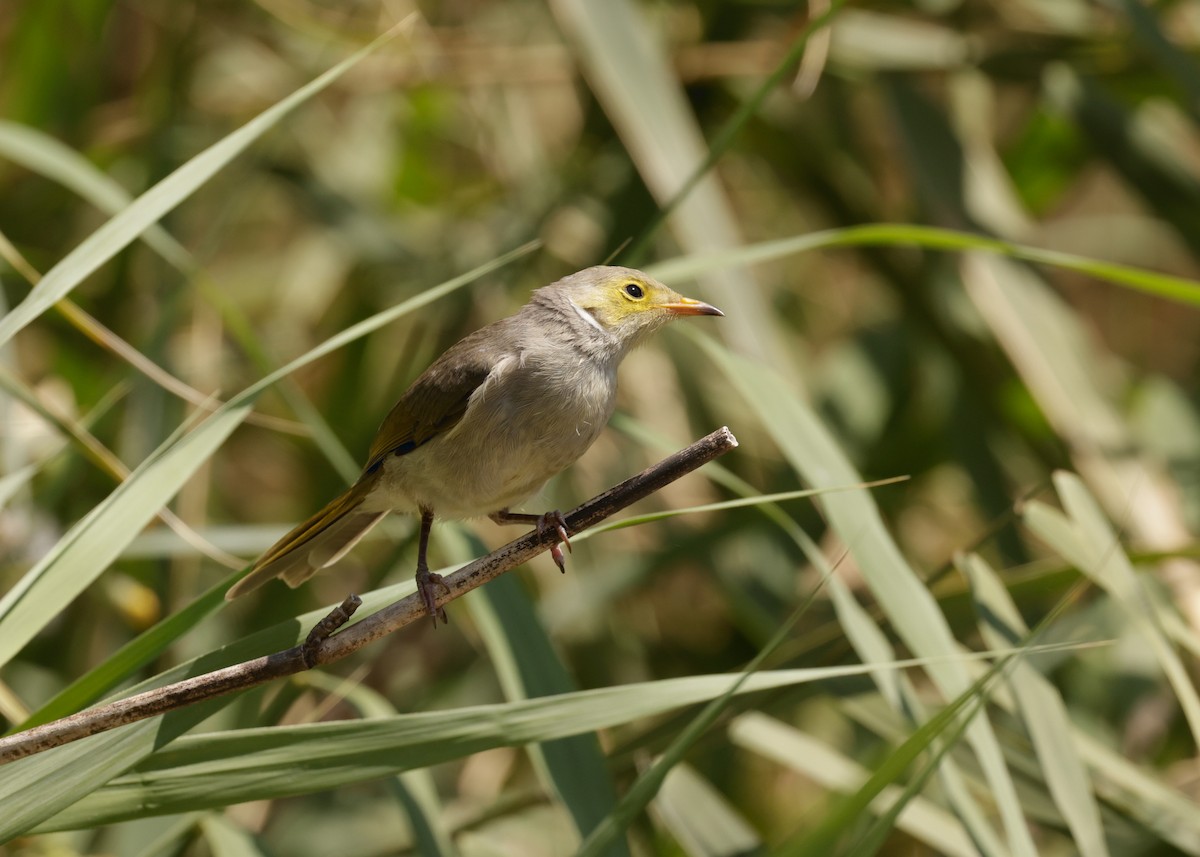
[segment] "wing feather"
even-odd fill
[[[492,370],[507,352],[507,324],[498,322],[468,336],[449,349],[412,383],[384,420],[371,446],[365,472],[373,473],[389,455],[404,455],[457,425],[466,412],[472,395],[486,380]]]

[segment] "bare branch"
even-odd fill
[[[426,615],[420,598],[415,592],[335,634],[348,620],[361,601],[353,594],[316,625],[303,644],[100,706],[0,739],[0,765],[124,725],[338,660]],[[579,533],[737,446],[737,441],[728,429],[723,427],[565,514],[567,534]],[[516,567],[552,546],[557,536],[552,530],[540,534],[536,529],[484,557],[477,559],[444,579],[447,589],[439,588],[438,607]]]

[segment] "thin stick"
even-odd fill
[[[354,594],[318,623],[303,644],[97,707],[0,739],[0,765],[111,729],[345,658],[360,648],[428,615],[416,592],[337,632],[360,602]],[[589,500],[564,516],[569,536],[582,531],[736,447],[738,443],[728,428],[721,428],[635,476]],[[438,607],[516,567],[551,547],[558,535],[550,529],[540,534],[536,529],[445,577],[446,589],[439,588]]]

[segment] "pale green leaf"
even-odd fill
[[[130,204],[131,196],[119,183],[101,172],[81,155],[53,137],[37,129],[0,119],[0,155],[29,170],[59,183],[75,192],[104,212],[113,215]],[[192,263],[189,253],[161,227],[151,226],[143,234],[145,241],[177,268],[186,269]]]
[[[519,580],[511,575],[505,575],[467,597],[467,603],[497,671],[506,699],[513,701],[575,691],[577,687],[556,652]],[[614,807],[617,795],[606,760],[595,734],[581,734],[529,747],[530,754],[548,791],[556,794],[570,813],[581,836],[585,837]],[[617,856],[630,854],[623,840],[615,840],[606,853]],[[483,545],[475,541],[470,552],[483,553]],[[454,558],[465,561],[468,553],[459,548]]]
[[[707,780],[690,765],[683,763],[674,766],[667,775],[658,794],[652,803],[652,808],[662,823],[671,833],[689,857],[735,857],[754,853],[763,847],[764,843],[742,814]]]
[[[257,846],[252,837],[243,830],[235,826],[223,817],[215,814],[210,814],[203,817],[199,826],[204,840],[207,844],[213,857],[263,857],[263,852]]]
[[[825,230],[763,242],[735,249],[694,253],[647,267],[648,272],[669,282],[694,277],[715,267],[737,266],[774,261],[799,253],[836,247],[913,246],[931,250],[954,252],[982,251],[1000,256],[1006,256],[1079,273],[1101,280],[1194,306],[1200,306],[1200,284],[1194,280],[1072,254],[1048,250],[954,230],[911,224],[885,224],[881,223]]]
[[[1072,474],[1060,471],[1053,478],[1069,518],[1041,503],[1031,502],[1024,511],[1024,519],[1031,529],[1058,553],[1076,566],[1109,593],[1150,646],[1180,704],[1193,735],[1200,740],[1200,699],[1182,662],[1163,629],[1164,623],[1158,613],[1159,608],[1146,593],[1140,580],[1095,501],[1080,480]]]
[[[885,664],[895,659],[895,653],[881,630],[854,597],[845,583],[838,578],[828,566],[819,564],[825,571],[838,620],[859,657],[867,664]],[[968,787],[966,778],[950,755],[946,754],[942,758],[937,771],[949,803],[981,852],[987,855],[1003,855],[1009,853]],[[880,668],[871,673],[872,679],[888,703],[911,724],[924,723],[930,716],[911,680],[901,672]],[[818,563],[824,563],[824,558],[814,551],[809,553],[810,560],[815,557]]]
[[[1066,706],[1057,690],[1027,662],[1018,661],[1005,678],[1012,688],[1020,715],[1029,733],[1050,793],[1072,832],[1074,844],[1085,857],[1107,857],[1108,851],[1099,809],[1085,765],[1079,753]],[[970,582],[984,640],[990,646],[1014,645],[1028,637],[1029,631],[1001,581],[988,564],[975,553],[959,559],[957,565]]]
[[[349,57],[191,159],[144,193],[122,211],[89,236],[49,271],[25,299],[0,320],[0,346],[65,296],[89,275],[127,246],[164,215],[183,202],[252,143],[275,126],[291,111],[330,85],[369,54],[394,36],[399,28],[393,28],[370,44]]]
[[[616,726],[722,696],[736,686],[739,694],[869,673],[875,666],[850,665],[734,675],[707,675],[618,686],[509,703],[353,721],[251,729],[176,737],[229,701],[223,697],[10,763],[0,781],[0,799],[7,811],[0,819],[0,839],[29,831],[39,821],[60,812],[39,827],[44,830],[85,827],[145,815],[149,806],[164,814],[215,807],[238,802],[314,792],[424,767],[499,746],[519,746]],[[200,661],[209,669],[298,642],[326,611],[316,611],[239,641]],[[93,782],[96,764],[129,767],[150,752],[157,731],[161,749],[142,761],[137,772],[116,779],[83,799],[57,793],[47,809],[46,789],[64,778],[74,789]],[[362,614],[413,590],[412,581],[365,595]],[[958,656],[955,660],[984,660],[1013,654],[1011,649]],[[182,665],[155,680],[196,673],[196,663]],[[890,664],[897,669],[931,665],[926,659],[913,659]],[[110,768],[105,779],[116,776],[116,767]],[[1028,651],[1062,649],[1053,645]]]
[[[0,664],[6,663],[45,627],[51,619],[97,578],[244,419],[251,409],[252,400],[245,397],[239,405],[227,407],[180,440],[169,439],[106,498],[78,523],[0,601]]]
[[[801,773],[825,787],[836,791],[851,792],[861,787],[871,775],[869,771],[818,739],[764,714],[752,712],[740,716],[731,723],[729,730],[731,740],[736,744]],[[897,825],[917,840],[924,843],[937,853],[970,857],[978,853],[961,822],[931,801],[918,797],[911,799],[899,815]],[[900,797],[901,788],[887,785],[872,805],[873,809],[880,811],[892,806]]]
[[[909,566],[888,533],[869,491],[827,493],[819,500],[833,527],[852,554],[885,614],[912,651],[925,658],[949,657],[959,648],[934,598]],[[793,467],[814,488],[863,482],[815,413],[770,366],[732,353],[703,338],[694,337],[705,344],[707,352],[747,400]],[[1015,853],[1032,857],[1036,852],[1014,786],[986,714],[979,715],[967,726],[966,737],[975,751],[1004,822],[1009,848]],[[972,683],[969,674],[957,659],[931,663],[929,675],[947,698],[959,697]]]
[[[668,205],[705,161],[706,144],[679,80],[672,69],[664,43],[645,19],[648,10],[628,0],[595,3],[584,0],[555,0],[550,5],[561,25],[578,47],[586,78],[617,130],[648,188],[662,206]],[[724,335],[761,355],[772,355],[781,363],[788,353],[770,321],[771,313],[748,267],[725,271],[711,265],[697,270],[715,304],[737,304],[738,312],[729,314]],[[669,224],[679,243],[690,252],[740,245],[741,238],[735,215],[715,174],[701,177],[682,200],[678,200]]]

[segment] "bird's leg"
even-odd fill
[[[489,515],[490,520],[498,524],[510,524],[531,523],[535,525],[539,534],[542,535],[551,530],[557,533],[558,541],[553,544],[550,551],[552,557],[562,573],[565,573],[565,561],[559,542],[566,546],[569,551],[573,550],[567,533],[565,517],[559,510],[554,510],[538,515],[523,513],[512,513],[507,509],[503,509]]]
[[[436,603],[436,592],[438,588],[450,593],[449,587],[444,583],[441,575],[429,572],[426,557],[430,532],[434,516],[432,510],[421,509],[421,517],[418,550],[418,560],[416,574],[417,591],[436,627],[439,616],[444,624],[448,624],[448,618],[444,608],[439,608]]]

